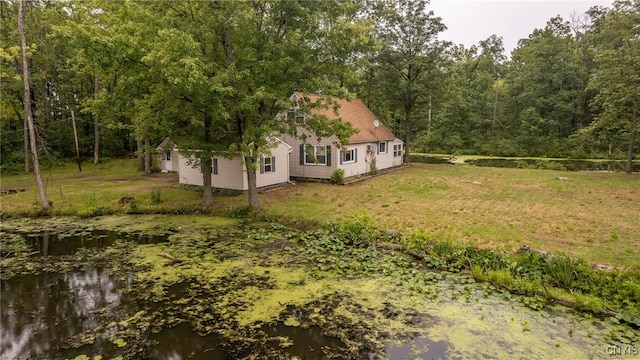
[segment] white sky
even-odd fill
[[[570,20],[572,13],[582,14],[592,6],[602,6],[611,7],[613,0],[566,0],[560,1],[548,0],[431,0],[429,8],[434,11],[434,15],[441,17],[448,29],[439,35],[439,39],[451,41],[456,44],[462,44],[467,48],[495,34],[503,38],[506,55],[510,57],[511,51],[517,47],[518,40],[525,38],[535,30],[544,28],[548,20],[557,15],[562,16],[566,20]]]

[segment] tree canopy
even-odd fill
[[[610,8],[596,7],[571,19],[555,17],[521,41],[508,58],[498,33],[467,49],[438,39],[447,26],[430,8],[428,0],[375,1],[341,0],[309,1],[139,1],[73,0],[63,2],[25,1],[24,37],[30,72],[29,95],[37,148],[44,167],[57,158],[75,157],[70,111],[76,115],[81,156],[98,162],[100,158],[146,153],[146,173],[151,172],[153,145],[170,135],[204,172],[211,171],[211,156],[242,156],[250,180],[250,205],[259,207],[254,176],[260,157],[271,151],[267,136],[275,132],[293,133],[295,124],[278,115],[291,106],[288,98],[295,91],[361,99],[405,141],[407,159],[409,151],[534,156],[628,158],[629,165],[639,147],[636,140],[640,75],[639,70],[640,0],[619,0]],[[30,171],[29,135],[25,116],[17,1],[0,0],[0,58],[2,150],[0,157],[2,171]],[[324,118],[309,123],[317,132],[347,138],[350,128]],[[211,184],[204,183],[203,206],[211,204]]]

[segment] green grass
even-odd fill
[[[392,229],[407,233],[418,231],[437,239],[512,251],[524,245],[552,252],[560,252],[594,262],[640,269],[640,250],[637,245],[640,229],[640,179],[637,175],[600,172],[568,172],[545,170],[492,168],[463,165],[441,165],[415,164],[365,181],[345,186],[322,183],[299,183],[259,195],[264,215],[274,219],[305,224],[339,221],[365,215],[372,219],[373,226],[382,229]],[[155,174],[148,178],[135,170],[135,160],[113,160],[99,166],[85,165],[81,174],[72,163],[43,172],[49,199],[54,203],[50,215],[75,215],[101,207],[107,213],[126,214],[131,205],[118,203],[122,197],[134,197],[137,211],[173,213],[198,211],[201,201],[201,189],[177,184],[177,174]],[[0,197],[0,210],[7,216],[36,215],[40,209],[33,174],[1,176],[0,183],[2,189],[22,189],[26,191]],[[215,195],[212,212],[225,214],[247,203],[247,195],[233,196]],[[151,196],[155,188],[160,192],[160,202],[155,204]],[[559,176],[570,178],[564,181],[558,180]]]

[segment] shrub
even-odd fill
[[[331,183],[336,184],[343,184],[344,182],[344,170],[342,169],[336,169],[332,174],[330,179]]]
[[[377,173],[377,164],[375,156],[374,158],[372,158],[369,165],[370,165],[370,172],[373,176],[374,175]]]
[[[371,246],[375,240],[377,232],[372,227],[372,219],[366,215],[360,215],[343,221],[339,226],[340,233],[344,239],[345,244],[361,247]]]
[[[256,211],[256,209],[252,206],[246,205],[248,206],[238,206],[233,208],[230,213],[230,216],[234,218],[243,219],[247,219],[253,217]]]
[[[151,192],[151,203],[154,204],[159,204],[161,201],[161,192],[160,188],[154,188]]]
[[[549,256],[546,260],[548,271],[552,281],[556,285],[566,289],[570,289],[575,279],[577,274],[575,269],[574,262],[571,258],[564,256]]]

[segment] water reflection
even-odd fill
[[[161,331],[157,334],[152,335],[148,338],[157,342],[151,354],[152,359],[164,360],[201,359],[206,360],[226,359],[225,354],[218,344],[220,339],[214,334],[201,336],[184,323],[175,327]]]
[[[305,329],[297,326],[287,326],[282,323],[276,323],[274,324],[266,325],[261,329],[271,337],[286,337],[292,341],[292,345],[285,348],[285,350],[289,355],[304,359],[326,359],[325,349],[330,349],[335,353],[337,349],[346,349],[346,345],[340,339],[324,335],[321,329],[315,325]],[[346,358],[346,352],[343,353]]]
[[[32,251],[42,256],[70,255],[76,253],[80,248],[93,249],[102,249],[114,244],[118,240],[122,240],[135,242],[139,244],[153,244],[167,241],[169,235],[157,235],[127,234],[114,231],[97,230],[91,231],[82,231],[69,234],[60,233],[49,231],[44,231],[40,233],[14,233],[24,238]],[[11,235],[12,231],[0,230],[0,239],[6,233]]]
[[[64,341],[77,334],[95,327],[98,323],[93,311],[110,304],[120,304],[121,298],[116,289],[129,286],[129,280],[122,281],[108,275],[97,268],[88,271],[63,274],[53,274],[47,273],[37,276],[26,276],[1,282],[0,313],[0,323],[2,327],[0,338],[0,357],[4,359],[29,358],[54,358],[59,354]]]

